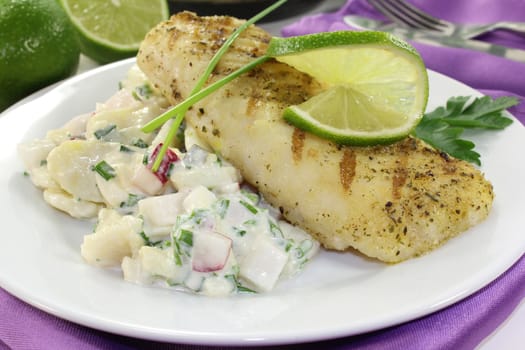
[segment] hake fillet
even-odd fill
[[[294,128],[281,119],[282,109],[289,105],[300,103],[321,90],[322,86],[310,77],[276,61],[269,61],[208,97],[189,111],[185,119],[210,146],[239,168],[245,179],[256,187],[270,203],[279,209],[286,219],[310,232],[325,248],[337,250],[355,249],[367,256],[387,262],[398,262],[425,253],[486,218],[492,205],[493,195],[492,187],[479,170],[464,161],[454,159],[433,149],[419,140],[410,137],[389,146],[363,147],[342,147]],[[229,35],[242,21],[229,17],[199,17],[193,13],[183,12],[160,24],[147,35],[138,54],[138,64],[152,82],[174,103],[187,96],[214,53]],[[253,25],[237,40],[216,69],[210,81],[218,79],[264,53],[271,35]]]

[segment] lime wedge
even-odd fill
[[[141,42],[150,29],[160,22],[169,18],[169,10],[166,0],[60,0],[63,6],[80,35],[81,50],[84,54],[100,63],[106,63],[133,56],[137,53]]]
[[[339,32],[322,33],[288,38],[273,38],[267,51],[268,55],[297,69],[310,75],[326,86],[326,90],[299,105],[287,107],[284,112],[284,118],[297,127],[341,144],[354,145],[368,145],[390,143],[406,137],[419,122],[424,112],[428,97],[428,80],[426,68],[420,56],[413,47],[388,33],[380,32],[362,32],[345,31]]]

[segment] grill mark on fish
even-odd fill
[[[305,136],[305,132],[297,128],[295,128],[292,135],[291,150],[292,150],[293,158],[294,162],[296,163],[301,162],[304,145]]]
[[[340,172],[340,181],[342,185],[344,190],[349,193],[351,192],[351,186],[356,174],[356,156],[353,150],[349,148],[344,149],[342,158],[339,164]]]
[[[394,170],[394,174],[392,180],[392,194],[394,199],[398,199],[401,198],[401,190],[405,185],[407,180],[408,174],[407,163],[408,165],[408,155],[404,152],[400,157],[398,161],[398,167]]]
[[[253,115],[253,113],[257,105],[257,103],[258,99],[252,96],[251,95],[248,99],[246,107],[246,115],[249,116]]]

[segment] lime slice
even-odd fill
[[[284,112],[284,118],[297,127],[341,144],[354,145],[368,145],[390,143],[406,137],[419,122],[424,112],[428,97],[428,80],[426,68],[420,56],[413,47],[388,33],[380,32],[362,32],[345,31],[315,34],[288,38],[273,38],[267,50],[267,54],[310,75],[326,86],[326,90],[299,105],[287,107]]]
[[[106,63],[133,56],[137,53],[141,42],[150,29],[160,22],[169,18],[169,10],[166,0],[60,0],[63,6],[80,35],[80,41],[82,52],[100,63]]]

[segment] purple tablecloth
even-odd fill
[[[525,255],[517,263],[497,279],[470,297],[443,310],[411,322],[371,333],[318,343],[279,347],[284,349],[469,349],[474,347],[497,327],[525,297]],[[158,343],[115,335],[91,329],[62,320],[30,306],[0,289],[0,348],[27,349],[213,349],[208,347]],[[525,65],[487,54],[452,48],[440,48],[414,43],[429,68],[448,75],[492,96],[515,95],[523,99],[525,95]],[[442,18],[469,23],[503,20],[525,21],[525,0],[412,0],[418,7]],[[323,31],[351,29],[341,21],[344,14],[366,15],[372,18],[381,18],[365,1],[351,0],[336,13],[308,17],[283,29],[283,35],[292,35]],[[498,32],[479,38],[487,41],[525,49],[525,36],[519,36],[505,32]],[[525,101],[510,110],[521,122],[525,124]]]

